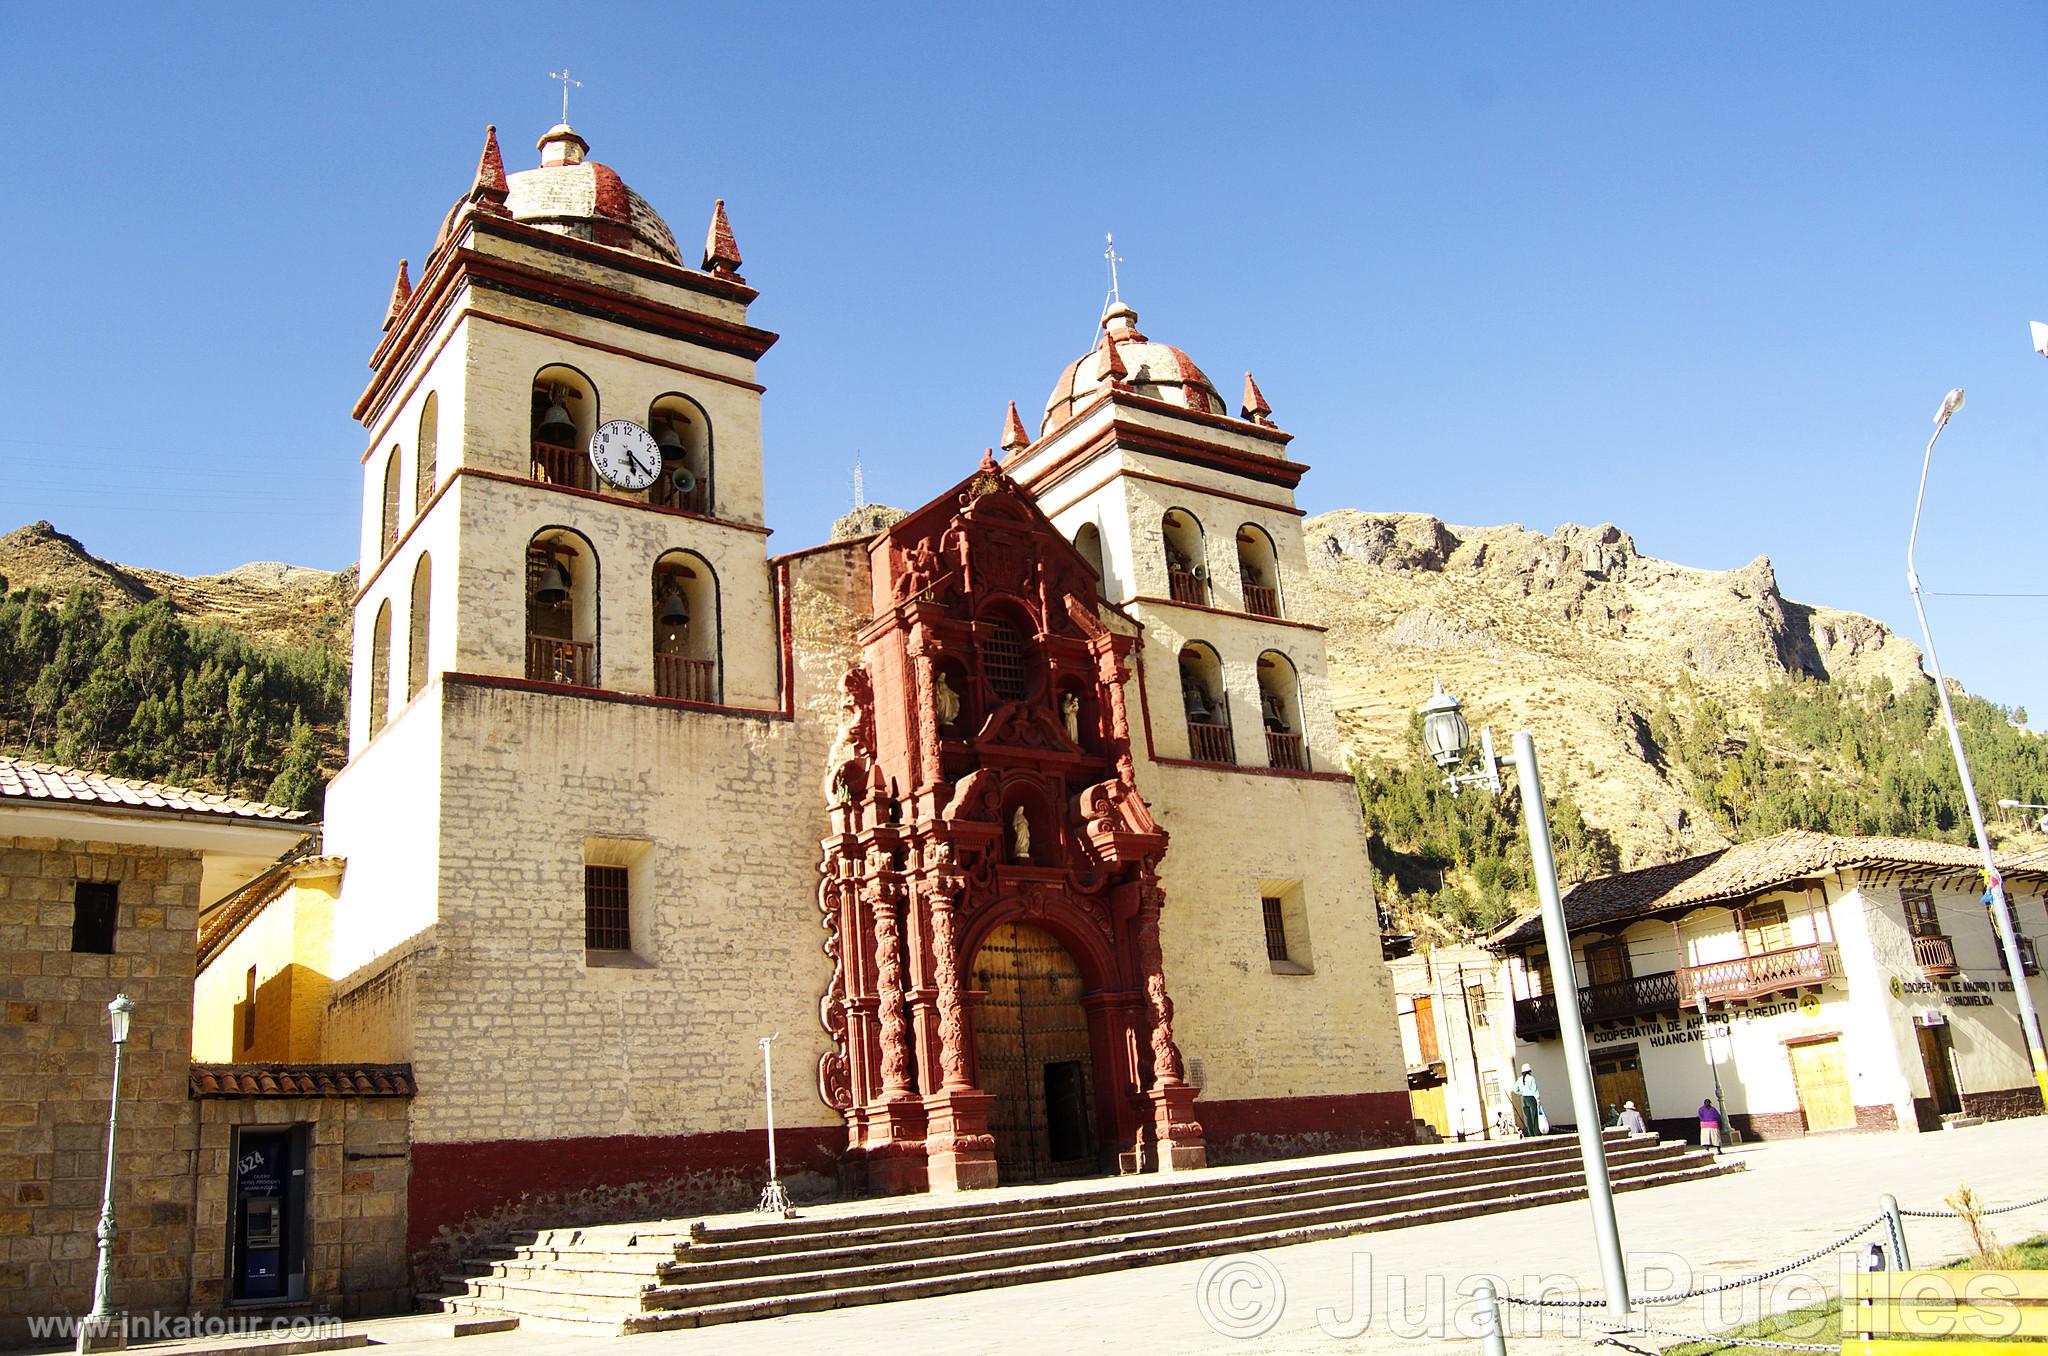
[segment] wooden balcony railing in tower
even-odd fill
[[[531,475],[534,480],[545,483],[586,490],[591,488],[589,459],[583,452],[568,447],[538,442],[532,443]]]
[[[1190,759],[1195,761],[1220,764],[1232,764],[1236,762],[1231,731],[1227,726],[1188,721]]]
[[[711,704],[717,702],[714,661],[693,659],[682,656],[658,653],[654,656],[656,696]]]
[[[1245,611],[1252,614],[1277,618],[1281,616],[1276,589],[1246,581],[1243,585]]]
[[[712,513],[711,489],[708,479],[698,479],[687,492],[677,489],[670,477],[664,476],[656,481],[651,501],[660,506],[708,516]]]
[[[1206,607],[1209,603],[1208,585],[1205,578],[1193,572],[1169,567],[1169,595],[1172,601]]]
[[[1277,769],[1308,771],[1303,735],[1281,731],[1267,730],[1266,735],[1270,766]]]
[[[529,635],[527,641],[527,677],[531,680],[582,686],[596,686],[595,647],[593,643]]]

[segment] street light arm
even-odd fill
[[[1936,419],[1936,426],[1926,446],[1906,555],[1907,561],[1907,579],[1917,604],[1920,594],[1920,587],[1915,564],[1915,551],[1924,501],[1924,496],[1931,466],[1932,451],[1948,421],[1949,414],[1945,412]],[[1925,627],[1923,616],[1923,632]]]

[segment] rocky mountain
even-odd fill
[[[93,590],[107,607],[135,606],[159,597],[168,598],[177,612],[194,623],[223,625],[258,643],[312,645],[324,642],[347,654],[349,632],[348,619],[356,578],[355,568],[335,572],[273,562],[252,562],[220,574],[191,577],[113,563],[99,557],[47,521],[39,521],[0,536],[0,575],[11,589],[41,588],[59,599],[79,586]]]
[[[1704,571],[1641,555],[1629,535],[1613,525],[1566,525],[1547,535],[1518,526],[1460,527],[1423,515],[1338,510],[1306,520],[1310,573],[1296,601],[1297,612],[1327,624],[1335,703],[1345,738],[1360,756],[1407,757],[1410,714],[1428,697],[1434,677],[1464,701],[1473,726],[1531,730],[1552,789],[1567,786],[1589,819],[1614,837],[1628,866],[1726,843],[1725,833],[1697,806],[1689,778],[1665,758],[1652,734],[1653,713],[1687,693],[1711,695],[1739,719],[1756,713],[1762,685],[1796,674],[1857,687],[1884,677],[1899,691],[1924,684],[1919,649],[1868,617],[1787,600],[1764,556],[1735,571]]]

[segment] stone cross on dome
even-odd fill
[[[560,121],[566,126],[567,122],[570,86],[581,88],[584,82],[572,79],[569,67],[565,66],[561,71],[548,73],[551,79],[560,81],[563,87],[562,94],[562,109]]]

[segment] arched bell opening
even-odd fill
[[[1236,538],[1240,581],[1245,612],[1277,618],[1282,616],[1277,553],[1269,535],[1255,524],[1245,523],[1238,528]]]
[[[372,738],[383,729],[388,721],[390,705],[391,667],[391,607],[388,599],[379,604],[372,628],[368,674],[368,733]]]
[[[593,687],[599,685],[598,610],[599,559],[587,538],[569,528],[544,529],[531,539],[526,554],[527,677],[532,680]]]
[[[1080,555],[1086,560],[1093,572],[1098,593],[1107,594],[1107,581],[1102,536],[1099,526],[1092,521],[1081,525],[1075,534],[1073,543]]]
[[[966,666],[956,658],[948,656],[936,659],[933,666],[933,698],[935,727],[942,739],[964,739],[975,730],[978,716],[973,699],[973,688]]]
[[[598,400],[595,385],[576,368],[558,364],[540,368],[532,383],[530,423],[531,449],[531,475],[533,480],[580,489],[592,489],[591,474],[587,448],[598,423]]]
[[[400,516],[402,469],[402,448],[394,443],[388,452],[384,467],[380,512],[379,558],[389,554],[397,542],[400,530]]]
[[[422,552],[416,565],[411,585],[408,636],[406,697],[409,701],[425,687],[429,673],[429,629],[431,598],[431,559],[429,554]]]
[[[1203,530],[1198,519],[1188,510],[1176,508],[1167,511],[1162,518],[1162,540],[1167,568],[1169,596],[1173,601],[1207,607],[1211,600]]]
[[[720,605],[718,581],[708,562],[691,551],[667,551],[657,560],[652,577],[653,664],[656,696],[714,704],[723,700],[720,667]]]
[[[1275,651],[1268,651],[1260,655],[1257,664],[1262,724],[1265,730],[1269,767],[1295,771],[1310,771],[1308,752],[1305,743],[1298,673],[1289,659]]]
[[[416,518],[423,511],[438,485],[437,451],[438,447],[438,394],[430,392],[424,401],[418,427],[413,513]]]
[[[1108,1006],[1086,1001],[1098,987],[1059,934],[1038,920],[998,922],[984,932],[967,970],[973,987],[974,1069],[977,1086],[992,1097],[988,1119],[1000,1178],[1008,1183],[1086,1174],[1101,1170],[1133,1118],[1118,1107],[1124,1079],[1113,1066],[1117,1047]]]
[[[1195,761],[1228,764],[1236,762],[1225,678],[1220,658],[1212,648],[1200,642],[1191,642],[1181,649],[1178,663],[1188,738],[1189,757]]]
[[[662,450],[662,473],[649,492],[651,503],[705,515],[713,514],[712,477],[713,473],[712,434],[709,416],[694,400],[675,392],[658,397],[650,406],[647,427]]]

